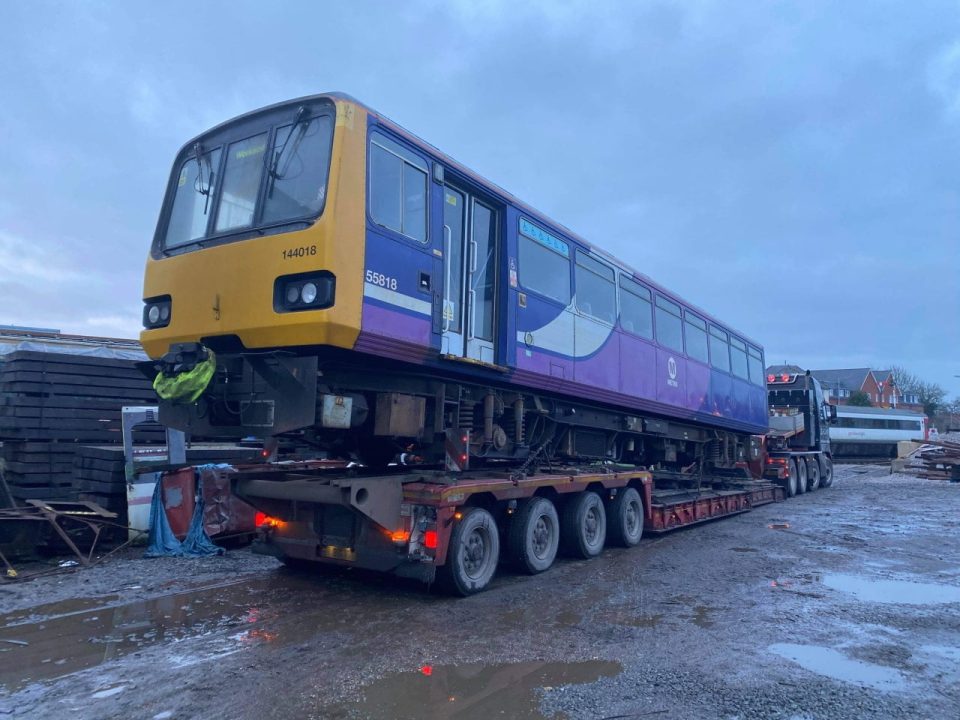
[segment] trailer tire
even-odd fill
[[[515,566],[522,571],[532,575],[545,571],[553,564],[559,547],[560,525],[558,513],[553,503],[548,499],[541,497],[533,497],[521,505],[519,510],[511,519],[506,538],[508,554]]]
[[[812,492],[818,489],[821,481],[820,474],[819,464],[816,457],[807,458],[807,473],[809,490]]]
[[[441,582],[448,591],[464,597],[485,590],[495,574],[499,560],[500,549],[498,528],[492,515],[486,509],[475,507],[464,509],[460,520],[454,525],[447,554],[446,563],[439,568]]]
[[[808,486],[807,466],[804,458],[798,458],[796,463],[797,471],[797,494],[800,495],[806,493]]]
[[[607,515],[609,522],[609,536],[612,544],[624,547],[631,547],[637,545],[642,538],[644,527],[644,511],[642,499],[638,491],[630,486],[621,489],[607,505]]]
[[[789,477],[787,481],[786,490],[787,497],[794,497],[797,493],[798,482],[797,481],[797,464],[794,458],[791,458],[788,463],[788,469]]]
[[[825,456],[822,457],[821,480],[821,485],[826,488],[828,488],[832,486],[834,478],[834,470],[832,460],[831,458]]]
[[[561,543],[567,555],[583,559],[590,559],[600,554],[603,550],[606,538],[606,515],[603,502],[596,492],[586,491],[578,494],[568,500],[564,507],[561,522]]]

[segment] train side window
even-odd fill
[[[638,283],[621,274],[620,279],[620,324],[625,331],[647,339],[653,339],[653,314],[650,291]]]
[[[575,293],[577,308],[583,313],[612,325],[616,319],[616,294],[614,282],[614,269],[596,260],[583,251],[577,250],[576,255],[575,280]]]
[[[684,313],[685,325],[684,329],[685,335],[686,353],[689,358],[705,363],[709,363],[707,334],[705,321],[686,311]]]
[[[710,349],[711,365],[715,368],[729,373],[730,368],[730,361],[728,339],[727,333],[712,325],[710,327]]]
[[[655,302],[656,306],[656,337],[659,344],[679,352],[683,352],[683,336],[680,306],[658,295]]]
[[[521,217],[518,242],[519,280],[524,288],[541,294],[556,301],[566,304],[570,301],[570,274],[569,245]]]
[[[731,368],[734,375],[743,379],[748,379],[748,368],[746,348],[746,344],[742,341],[734,337],[730,337],[730,346]]]
[[[757,348],[751,345],[748,348],[748,359],[750,380],[754,383],[762,387],[766,384],[762,352]]]
[[[369,187],[370,191],[369,207],[371,217],[377,224],[400,233],[420,242],[426,242],[426,232],[428,172],[426,162],[399,144],[378,133],[372,133],[370,143]]]

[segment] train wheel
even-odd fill
[[[559,543],[559,518],[554,504],[546,498],[534,497],[522,505],[520,510],[513,516],[507,535],[507,546],[510,557],[520,569],[530,574],[536,574],[547,570],[553,563],[557,554]]]
[[[567,501],[564,507],[561,525],[561,540],[565,550],[571,556],[587,559],[597,556],[603,549],[606,537],[606,515],[602,501],[597,493],[590,491],[579,494]]]
[[[801,458],[798,458],[796,463],[797,473],[797,494],[805,494],[808,488],[808,484],[807,467],[805,459]]]
[[[821,480],[821,485],[824,487],[831,487],[834,479],[834,472],[832,460],[827,457],[822,457]]]
[[[622,489],[607,505],[607,514],[610,523],[609,532],[612,544],[628,547],[636,546],[642,538],[644,526],[644,517],[643,506],[640,494],[635,488],[629,487]]]
[[[789,477],[786,490],[787,494],[787,497],[794,497],[797,493],[797,465],[795,459],[790,459],[788,466]]]
[[[807,469],[808,485],[811,492],[818,489],[820,485],[820,471],[818,462],[816,458],[812,457],[807,459]]]
[[[463,596],[467,596],[484,590],[493,578],[499,561],[499,535],[495,520],[489,512],[482,508],[468,508],[463,511],[462,517],[456,524],[452,533],[446,562],[441,568],[441,578],[449,590]]]

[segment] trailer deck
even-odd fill
[[[709,477],[664,472],[657,489],[657,474],[643,468],[614,465],[570,466],[528,475],[507,468],[454,472],[398,466],[386,473],[368,474],[360,468],[338,469],[308,463],[238,466],[232,478],[235,493],[265,513],[257,548],[290,564],[328,563],[360,567],[433,582],[437,572],[455,564],[468,579],[471,563],[486,567],[476,584],[460,582],[456,590],[464,595],[484,588],[500,560],[500,545],[510,560],[532,573],[548,569],[561,544],[568,554],[588,559],[600,553],[605,544],[636,545],[644,531],[658,533],[750,511],[753,507],[785,499],[783,489],[772,483],[751,480],[743,476]],[[543,557],[537,562],[538,546]]]

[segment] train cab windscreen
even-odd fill
[[[215,132],[183,150],[176,166],[162,237],[161,250],[184,249],[208,239],[238,239],[249,236],[249,231],[278,226],[294,221],[309,221],[319,216],[325,203],[334,123],[332,113],[313,114],[304,107],[275,112],[270,116]]]

